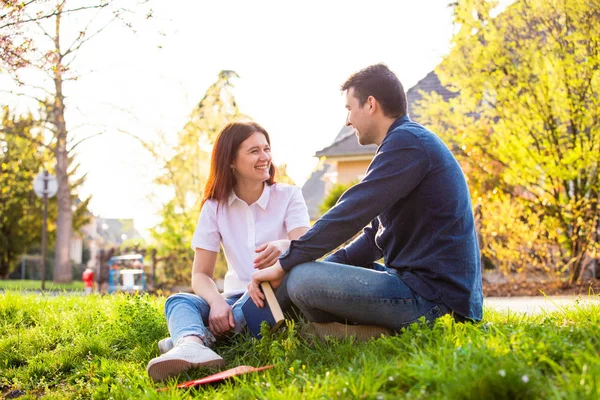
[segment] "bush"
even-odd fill
[[[355,185],[359,181],[354,181],[347,184],[338,184],[334,185],[325,198],[323,202],[319,208],[322,214],[324,214],[337,203],[342,194],[351,187]]]

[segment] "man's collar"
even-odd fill
[[[399,126],[407,122],[409,122],[411,121],[407,114],[398,118],[392,123],[387,132],[386,135],[388,134]]]
[[[270,197],[270,190],[267,185],[268,184],[264,183],[262,193],[258,200],[257,200],[255,204],[256,204],[264,210],[265,210],[268,204]],[[228,201],[228,205],[231,206],[232,204],[236,199],[242,201],[237,195],[236,195],[234,190],[232,190],[229,196]]]

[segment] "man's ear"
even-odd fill
[[[367,103],[369,106],[369,114],[373,115],[377,110],[379,107],[379,105],[377,101],[373,96],[369,96],[367,99]]]

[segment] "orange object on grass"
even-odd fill
[[[236,376],[241,375],[252,372],[256,372],[266,370],[274,367],[274,365],[268,365],[262,367],[240,366],[198,379],[190,381],[185,382],[177,385],[176,388],[187,388],[201,385],[221,381]],[[170,388],[159,388],[158,391],[164,391]]]

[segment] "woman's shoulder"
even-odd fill
[[[206,212],[215,213],[218,207],[217,206],[218,202],[216,200],[212,199],[207,199],[202,206],[201,211],[202,212]]]
[[[214,199],[207,199],[204,203],[203,207],[205,207],[216,208],[218,201]]]

